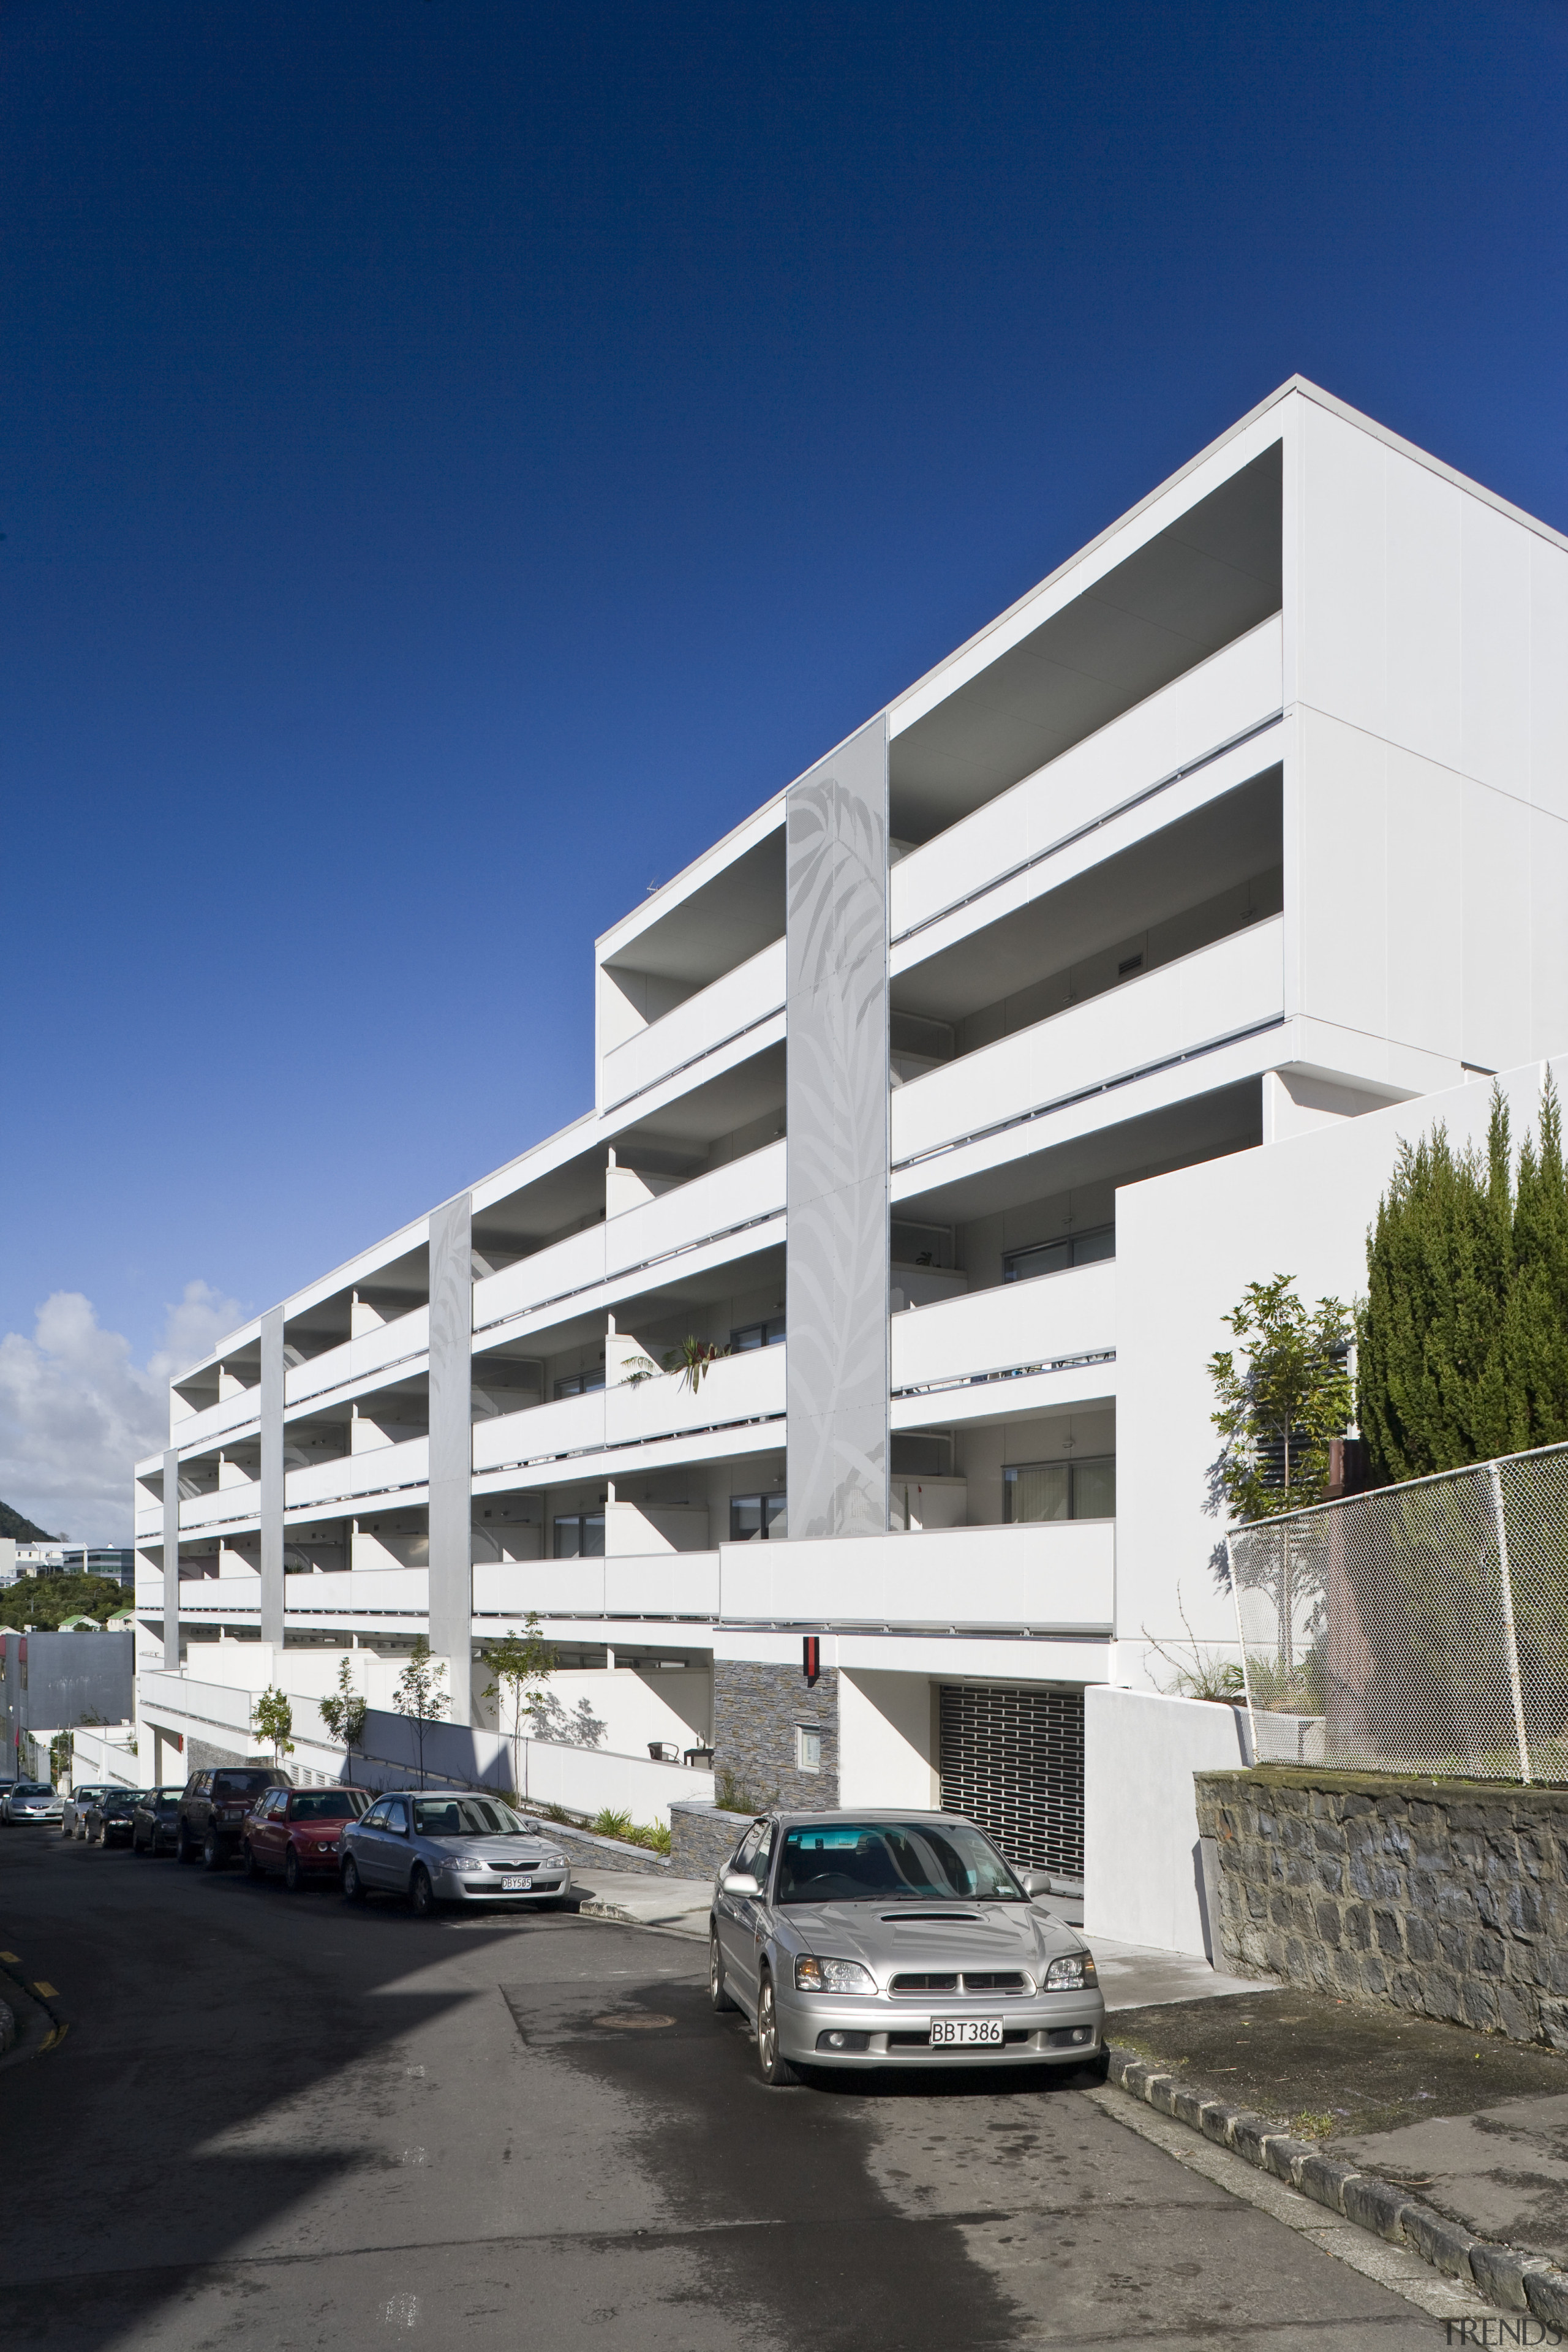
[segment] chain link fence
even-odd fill
[[[1256,1760],[1514,1780],[1568,1782],[1568,1445],[1555,1445],[1253,1523],[1233,1532],[1226,1542]]]

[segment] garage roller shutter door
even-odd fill
[[[976,1821],[1016,1865],[1047,1870],[1080,1881],[1083,1874],[1084,1806],[1084,1705],[1082,1692],[1006,1686],[942,1685],[940,1704],[942,1806]]]

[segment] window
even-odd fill
[[[1026,1279],[1115,1257],[1115,1230],[1112,1224],[1062,1236],[1051,1242],[1004,1255],[1004,1280],[1007,1282]]]
[[[774,1826],[771,1820],[763,1825],[760,1839],[748,1867],[756,1878],[760,1888],[765,1895],[772,1857]]]
[[[363,1824],[366,1828],[380,1830],[387,1827],[390,1810],[389,1804],[384,1801],[373,1806],[363,1818]]]
[[[600,1511],[557,1516],[554,1520],[553,1556],[559,1559],[584,1557],[603,1557],[605,1552],[605,1513]]]
[[[1108,1456],[1082,1460],[1014,1465],[1004,1468],[1004,1518],[1007,1524],[1115,1517],[1115,1458]]]
[[[553,1393],[556,1400],[581,1395],[604,1389],[605,1384],[605,1368],[600,1366],[558,1379],[554,1383]]]
[[[323,1793],[295,1796],[290,1817],[293,1821],[344,1821],[357,1818],[358,1807],[351,1794],[345,1791],[331,1791]]]
[[[785,1318],[782,1314],[731,1330],[730,1339],[731,1352],[742,1352],[782,1343],[785,1337]]]
[[[231,1801],[255,1797],[274,1783],[274,1774],[264,1770],[220,1770],[214,1774],[212,1792],[215,1801]]]
[[[814,1726],[796,1725],[796,1767],[800,1771],[811,1773],[819,1772],[822,1767],[822,1736],[820,1728]]]
[[[954,1262],[952,1229],[948,1226],[918,1224],[894,1220],[889,1226],[889,1255],[893,1264],[951,1268]]]
[[[731,1496],[730,1509],[730,1541],[734,1542],[766,1538],[774,1534],[781,1539],[786,1536],[786,1496],[781,1493]]]
[[[394,1833],[401,1834],[405,1832],[407,1828],[407,1810],[405,1801],[399,1798],[388,1801],[384,1826]]]

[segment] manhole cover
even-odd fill
[[[594,2023],[600,2028],[623,2029],[661,2028],[673,2025],[676,2020],[671,2016],[647,2011],[623,2011],[605,2013],[594,2019]]]

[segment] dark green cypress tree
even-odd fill
[[[1402,1143],[1395,1171],[1368,1237],[1368,1291],[1357,1307],[1358,1415],[1374,1474],[1394,1482],[1568,1438],[1568,1204],[1558,1098],[1549,1073],[1542,1097],[1540,1145],[1526,1137],[1514,1187],[1507,1104],[1494,1086],[1486,1149],[1455,1155],[1441,1124],[1415,1145]]]
[[[1564,1174],[1560,1103],[1550,1068],[1542,1090],[1540,1151],[1528,1136],[1521,1150],[1513,1222],[1514,1272],[1509,1304],[1506,1347],[1510,1396],[1510,1451],[1568,1441],[1568,1183]]]

